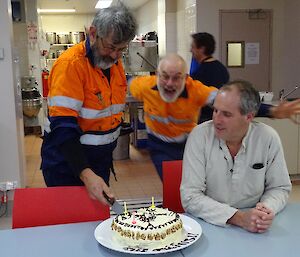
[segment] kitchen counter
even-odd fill
[[[290,175],[296,175],[300,174],[300,125],[295,124],[291,120],[287,119],[279,119],[261,118],[259,117],[254,119],[257,121],[262,122],[270,126],[276,130],[279,135],[281,140],[288,169]],[[274,106],[277,103],[272,102]],[[298,115],[298,120],[300,117],[300,115]]]

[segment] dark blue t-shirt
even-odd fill
[[[213,60],[213,61],[201,63],[201,66],[197,71],[190,75],[194,80],[198,80],[204,84],[205,85],[209,86],[213,86],[219,88],[221,87],[229,81],[229,74],[226,68],[221,62],[217,60]],[[208,120],[212,119],[212,112],[213,112],[211,108],[207,106],[206,106],[201,109],[201,113],[199,122],[201,123]]]
[[[208,86],[214,86],[218,88],[219,88],[225,84],[229,81],[229,74],[227,69],[220,61],[216,60],[213,61],[201,63],[201,66],[196,73],[195,71],[191,76],[193,79],[198,80],[204,84]]]

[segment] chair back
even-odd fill
[[[163,175],[163,207],[171,210],[178,213],[182,213],[185,211],[184,210],[181,203],[180,191],[180,187],[182,176],[182,160],[177,160],[175,161],[165,161],[162,163]]]
[[[104,220],[110,217],[110,212],[109,207],[102,204],[98,201],[90,199],[85,187],[81,186],[67,186],[65,187],[30,188],[24,188],[16,189],[14,195],[12,226],[14,228],[20,228],[29,227],[50,225],[72,223],[90,221]]]

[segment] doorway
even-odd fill
[[[230,74],[230,80],[241,79],[251,81],[258,91],[271,91],[271,38],[272,10],[254,9],[250,10],[220,10],[220,42],[221,60],[227,67]]]

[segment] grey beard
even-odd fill
[[[114,64],[118,61],[117,60],[113,60],[112,58],[105,57],[95,56],[94,59],[94,64],[99,68],[105,70],[109,68]]]
[[[164,90],[162,86],[160,86],[159,81],[157,81],[157,85],[159,92],[160,95],[163,100],[168,103],[171,103],[176,101],[181,93],[183,92],[185,84],[185,82],[183,82],[182,87],[178,90],[177,91],[172,98],[167,97],[164,92]]]
[[[94,58],[93,60],[96,67],[97,67],[101,69],[105,70],[111,67],[118,61],[117,59],[115,60],[109,56],[102,56],[98,54],[98,50],[97,48],[92,46],[92,50]]]

